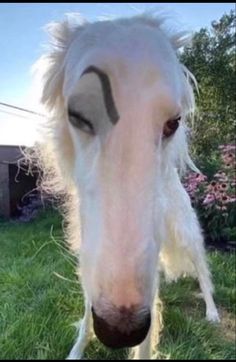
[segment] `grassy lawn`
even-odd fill
[[[60,217],[55,212],[47,211],[42,214],[34,221],[28,224],[10,223],[0,223],[0,359],[65,359],[72,346],[75,335],[75,328],[71,325],[83,315],[83,299],[74,271],[74,260],[68,253],[63,242]],[[182,280],[174,284],[168,285],[161,283],[161,298],[164,304],[164,328],[159,347],[161,358],[182,359],[235,359],[235,311],[236,299],[235,282],[236,278],[235,261],[235,255],[213,252],[209,256],[216,291],[215,298],[222,320],[221,324],[217,326],[210,324],[204,320],[205,306],[203,300],[195,296],[199,291],[197,282],[190,279]],[[98,341],[94,340],[86,351],[85,357],[91,359],[124,359],[125,351],[113,352],[103,347]]]

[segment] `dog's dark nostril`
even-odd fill
[[[115,326],[110,325],[106,320],[101,317],[97,315],[92,307],[94,330],[97,337],[105,346],[115,349],[120,348],[124,348],[133,347],[141,343],[145,338],[149,330],[151,322],[151,317],[150,312],[144,314],[142,318],[140,318],[133,328],[130,327],[125,330],[124,328],[119,328],[119,323]],[[126,321],[127,327],[128,325],[128,321]]]

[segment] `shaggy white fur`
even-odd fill
[[[201,229],[189,198],[180,181],[180,175],[187,165],[197,171],[188,154],[185,120],[194,113],[194,97],[192,85],[196,83],[194,77],[178,60],[176,52],[190,40],[186,33],[171,34],[164,29],[165,18],[154,14],[145,14],[130,18],[89,23],[76,16],[63,22],[50,24],[48,28],[52,38],[49,53],[43,56],[36,65],[42,84],[42,101],[49,114],[45,143],[41,148],[40,158],[44,172],[44,187],[67,196],[65,206],[68,222],[68,241],[80,262],[80,275],[85,294],[85,315],[81,323],[78,338],[68,358],[72,359],[81,358],[84,350],[92,335],[92,305],[101,317],[110,316],[115,320],[113,309],[138,305],[151,311],[151,327],[145,340],[134,350],[133,359],[150,359],[155,353],[161,327],[161,308],[158,304],[158,273],[161,268],[169,281],[189,273],[198,278],[206,305],[207,320],[218,321],[219,317],[212,298],[212,285],[206,261]],[[107,100],[111,96],[110,90],[120,118],[116,124],[109,121],[110,107]],[[90,67],[98,70],[92,75],[84,71]],[[101,96],[103,85],[109,95]],[[172,132],[170,137],[164,137],[165,130]],[[178,129],[172,131],[172,125]]]

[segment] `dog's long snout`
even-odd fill
[[[150,311],[146,310],[136,310],[133,308],[122,307],[112,311],[111,317],[110,319],[108,314],[106,317],[98,316],[93,307],[92,309],[94,328],[95,333],[98,339],[106,346],[114,349],[121,348],[132,347],[137,345],[141,343],[146,337],[150,327],[151,321],[151,316]]]

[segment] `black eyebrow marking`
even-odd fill
[[[109,79],[107,75],[102,71],[96,67],[94,66],[89,66],[82,74],[82,75],[93,72],[97,74],[101,82],[102,86],[104,100],[108,115],[112,123],[115,124],[117,123],[119,119],[119,115],[115,105],[112,93],[112,91]]]

